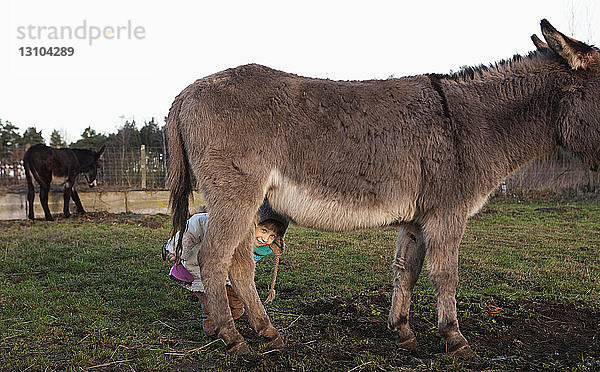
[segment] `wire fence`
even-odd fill
[[[126,188],[157,189],[162,189],[166,188],[167,157],[165,149],[158,147],[145,147],[143,144],[141,147],[121,149],[114,147],[107,147],[103,156],[99,170],[98,179],[99,185]]]
[[[580,160],[563,151],[557,151],[540,158],[508,176],[496,192],[501,194],[526,193],[583,194],[600,193],[600,177],[598,173],[590,171]],[[108,146],[105,151],[98,172],[98,183],[100,188],[115,189],[165,189],[168,159],[166,146],[149,147],[143,146],[124,148],[120,146]],[[0,159],[0,186],[14,187],[20,190],[24,188],[26,183],[22,160],[26,148],[17,148],[7,157]]]

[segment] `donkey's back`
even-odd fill
[[[247,175],[253,187],[266,194],[272,206],[300,224],[325,230],[346,230],[376,226],[414,219],[417,209],[418,196],[422,190],[422,161],[427,151],[432,151],[432,140],[440,154],[450,154],[443,147],[448,145],[444,130],[443,108],[428,76],[421,76],[380,81],[356,81],[342,82],[301,77],[257,65],[245,65],[209,76],[192,84],[177,97],[170,114],[173,118],[169,131],[171,140],[183,141],[191,169],[202,188],[213,181],[225,186],[231,177],[231,168],[238,176]],[[215,159],[222,164],[221,171],[206,169]]]

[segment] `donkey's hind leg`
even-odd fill
[[[34,186],[32,182],[28,180],[28,192],[27,196],[28,206],[28,217],[30,220],[34,220],[34,208],[33,204],[35,195],[35,191]]]
[[[229,273],[232,284],[235,291],[245,304],[251,324],[257,333],[265,339],[269,345],[276,348],[283,347],[284,343],[279,333],[273,326],[270,321],[263,305],[258,295],[254,280],[255,270],[255,264],[252,258],[253,251],[252,246],[253,231],[249,231],[248,238],[243,240],[235,251]]]
[[[388,319],[388,327],[399,335],[398,346],[415,351],[417,347],[416,339],[409,325],[409,314],[411,297],[412,291],[420,273],[423,264],[425,253],[425,245],[422,230],[418,225],[412,223],[406,224],[399,229],[396,244],[396,249],[395,258],[393,263],[394,277],[394,290],[392,298],[392,304]]]
[[[41,184],[40,182],[40,191],[39,195],[41,204],[45,214],[45,219],[48,221],[53,221],[54,219],[49,209],[48,202],[48,196],[50,188],[50,184]]]
[[[259,180],[255,176],[258,172],[252,175],[240,172],[225,161],[216,159],[209,167],[199,167],[203,170],[197,174],[207,175],[205,179],[201,180],[210,218],[206,234],[199,252],[198,261],[201,265],[201,277],[205,288],[208,311],[211,315],[217,335],[225,341],[229,353],[241,354],[249,352],[248,347],[240,333],[236,330],[228,304],[225,285],[234,252],[242,240],[246,238],[249,230],[252,225],[258,209],[264,198],[264,191]]]
[[[218,337],[223,339],[227,346],[227,352],[231,353],[242,354],[248,353],[249,349],[244,339],[235,328],[226,293],[226,282],[233,252],[227,248],[236,246],[225,231],[221,232],[219,227],[222,223],[211,215],[211,219],[209,225],[207,233],[198,254],[198,262],[200,263],[201,277],[205,290],[207,311],[212,316],[213,328]],[[221,237],[225,237],[225,242]]]

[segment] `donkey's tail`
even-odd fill
[[[192,180],[188,158],[181,132],[179,116],[183,99],[179,96],[175,100],[169,112],[167,123],[167,134],[170,156],[170,165],[168,175],[167,183],[170,190],[170,201],[173,224],[172,237],[180,230],[179,238],[177,242],[176,249],[177,263],[181,257],[182,245],[182,238],[186,228],[186,224],[189,214],[189,199],[192,194]]]
[[[25,153],[23,157],[23,165],[25,172],[26,180],[28,189],[26,209],[28,218],[33,220],[33,198],[30,197],[34,194],[35,187],[33,181],[34,177],[40,185],[41,184],[39,178],[33,173],[34,169],[31,160],[31,147]]]
[[[23,164],[25,172],[26,179],[28,187],[30,190],[34,188],[33,179],[31,159],[31,150],[30,152],[29,150],[25,152],[23,159]]]

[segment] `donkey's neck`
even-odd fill
[[[442,93],[449,121],[459,137],[472,153],[498,165],[497,172],[503,177],[555,148],[557,144],[556,117],[552,117],[559,99],[560,90],[554,89],[550,72],[556,74],[557,66],[547,67],[554,62],[539,56],[504,62],[498,66],[487,69],[476,70],[472,77],[453,77],[439,78],[438,92]]]

